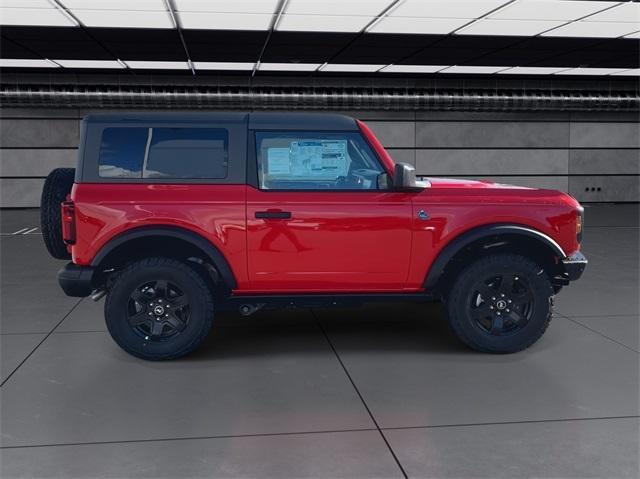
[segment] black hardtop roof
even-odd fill
[[[248,129],[275,130],[312,130],[335,131],[356,131],[358,128],[355,120],[348,116],[334,113],[294,112],[237,112],[227,111],[193,112],[164,111],[162,112],[124,112],[89,114],[84,117],[84,121],[88,123],[142,123],[146,122],[163,123],[204,123],[209,122],[248,123]]]

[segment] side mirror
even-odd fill
[[[377,177],[377,189],[380,190],[389,190],[391,187],[391,182],[390,177],[385,171],[384,173],[380,173]]]
[[[411,165],[407,163],[400,163],[395,163],[393,181],[393,189],[402,190],[408,190],[415,189],[420,187],[417,182],[415,172],[415,168]]]

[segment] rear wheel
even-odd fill
[[[478,351],[496,353],[513,353],[527,348],[537,341],[546,330],[551,319],[553,297],[554,291],[550,281],[543,269],[527,258],[512,254],[496,254],[479,259],[462,271],[454,283],[446,302],[449,322],[454,332],[465,344]]]
[[[41,221],[41,228],[45,245],[51,256],[57,259],[70,259],[71,257],[63,240],[62,235],[61,212],[61,204],[70,192],[74,182],[75,173],[75,169],[71,168],[58,168],[51,171],[45,181],[41,197],[40,209]]]
[[[174,359],[188,354],[197,348],[210,331],[214,315],[212,293],[202,278],[194,269],[179,261],[166,258],[149,258],[131,264],[120,273],[114,281],[105,303],[105,316],[108,329],[115,342],[129,353],[140,358],[151,360]]]

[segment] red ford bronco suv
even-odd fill
[[[355,304],[374,302],[443,300],[449,324],[457,336],[472,349],[494,353],[512,353],[528,347],[543,335],[551,319],[553,296],[565,285],[581,276],[587,261],[580,251],[584,209],[565,193],[478,181],[431,178],[418,182],[413,166],[393,161],[369,128],[358,120],[335,114],[214,112],[210,113],[133,113],[90,115],[83,119],[77,169],[55,169],[47,178],[41,199],[42,229],[47,248],[55,258],[72,260],[57,275],[66,295],[98,299],[106,294],[105,315],[109,333],[124,350],[138,357],[154,360],[177,358],[194,350],[209,333],[217,308],[233,306],[246,316],[262,308]]]

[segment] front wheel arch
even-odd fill
[[[557,242],[547,235],[533,228],[512,224],[496,224],[478,227],[461,234],[449,242],[441,251],[429,269],[423,284],[426,291],[438,293],[444,295],[457,275],[469,261],[494,253],[509,253],[518,254],[528,257],[539,265],[552,278],[561,271],[557,260],[566,256],[565,252]]]

